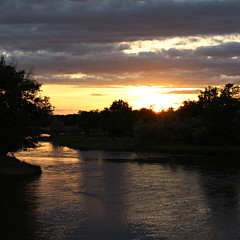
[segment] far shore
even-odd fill
[[[240,151],[240,147],[236,146],[210,146],[198,145],[176,144],[163,142],[155,143],[136,143],[134,138],[106,137],[92,137],[72,135],[62,135],[58,136],[52,136],[42,139],[46,141],[51,141],[60,145],[65,146],[76,149],[85,150],[95,150],[118,151],[127,151],[150,152],[157,152],[165,154],[184,154],[199,155],[218,156],[222,156],[226,157],[229,156],[234,157],[239,156]]]

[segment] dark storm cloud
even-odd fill
[[[16,33],[20,37],[14,40],[12,35],[5,36],[4,43],[8,38],[10,42],[18,42],[22,40],[34,39],[40,46],[43,40],[53,44],[57,42],[63,43],[96,42],[117,42],[129,39],[147,38],[185,35],[206,34],[224,34],[240,31],[240,1],[220,1],[216,0],[210,1],[156,1],[152,0],[146,1],[121,0],[101,1],[83,1],[69,1],[65,0],[51,1],[44,1],[11,0],[2,2],[0,20],[1,28],[11,32],[15,37]]]
[[[80,56],[69,54],[70,55],[64,54],[58,56],[54,54],[52,55],[37,54],[27,57],[30,63],[34,60],[38,63],[38,67],[53,74],[61,73],[62,74],[76,73],[80,72],[86,74],[115,74],[141,72],[167,72],[172,70],[185,71],[195,71],[203,69],[209,69],[224,74],[229,72],[234,75],[240,75],[239,61],[240,55],[237,51],[230,53],[223,47],[220,45],[210,48],[215,51],[211,53],[207,51],[209,47],[206,47],[206,53],[204,47],[198,48],[195,50],[180,50],[176,49],[164,50],[156,52],[142,52],[138,54],[125,54],[121,52],[103,51],[97,52],[92,52],[88,54]],[[239,57],[237,59],[233,58],[229,58],[229,56]]]
[[[230,43],[225,43],[221,45],[217,46],[201,47],[198,48],[196,52],[196,54],[204,56],[221,57],[233,57],[240,56],[240,43],[238,42],[228,42]]]

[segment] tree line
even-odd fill
[[[87,135],[94,133],[101,133],[105,132],[109,137],[134,137],[137,143],[142,144],[150,144],[158,142],[183,143],[190,144],[215,145],[240,145],[240,103],[239,86],[228,82],[223,88],[219,88],[211,86],[206,87],[199,95],[197,100],[190,100],[184,101],[182,106],[175,110],[172,108],[159,112],[155,112],[151,109],[143,108],[139,110],[133,110],[131,106],[126,102],[122,100],[116,100],[110,106],[101,111],[96,110],[90,111],[81,111],[77,114],[71,115],[56,115],[52,118],[65,125],[76,125],[80,133]]]

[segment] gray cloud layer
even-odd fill
[[[240,1],[226,0],[185,1],[147,0],[94,0],[90,1],[86,0],[9,0],[0,2],[0,51],[9,53],[18,58],[26,64],[32,64],[36,66],[36,74],[41,75],[41,81],[61,83],[68,80],[54,77],[50,74],[67,74],[81,72],[90,75],[80,80],[76,79],[69,80],[68,83],[91,84],[95,83],[102,84],[140,84],[145,81],[154,84],[161,82],[181,84],[191,85],[200,81],[205,83],[209,79],[222,81],[234,79],[239,82],[240,70],[239,66],[240,48],[240,42],[220,43],[216,46],[199,47],[195,50],[188,49],[182,50],[172,48],[168,50],[161,49],[157,52],[143,52],[139,54],[124,54],[121,50],[128,49],[128,45],[119,45],[118,42],[145,39],[164,38],[176,36],[187,36],[202,35],[207,36],[240,33]]]
[[[100,1],[69,1],[65,0],[51,1],[45,1],[9,0],[1,3],[1,10],[0,21],[1,27],[11,35],[5,34],[4,39],[2,39],[1,44],[7,40],[12,41],[16,41],[12,36],[17,36],[19,40],[29,40],[33,39],[41,45],[42,40],[53,41],[57,41],[58,43],[81,42],[117,42],[129,39],[148,38],[157,37],[194,35],[197,34],[225,34],[240,31],[240,1],[232,1],[234,0],[222,1],[217,0],[209,1],[156,1],[152,0],[144,1],[122,0]],[[48,39],[45,38],[48,33]]]

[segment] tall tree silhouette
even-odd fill
[[[128,103],[120,99],[121,100],[116,101],[118,100],[116,100],[111,104],[110,109],[111,112],[127,112],[132,111],[132,107],[130,107]]]
[[[182,122],[187,123],[191,117],[191,121],[194,117],[199,124],[198,126],[194,126],[194,129],[191,129],[191,133],[199,129],[198,134],[203,144],[208,144],[212,145],[221,144],[238,144],[240,139],[240,103],[239,86],[231,83],[227,83],[222,89],[217,89],[217,87],[208,86],[205,90],[200,92],[199,99],[198,101],[185,101],[183,106],[179,108],[178,113]]]
[[[109,135],[112,136],[117,136],[121,137],[125,136],[129,136],[133,133],[132,132],[133,114],[132,107],[130,107],[128,103],[122,100],[116,100],[111,104],[110,108],[105,108],[101,113],[101,119],[102,125],[104,130],[108,131]]]
[[[17,70],[15,64],[7,64],[3,56],[1,57],[0,64],[0,154],[7,154],[8,152],[12,152],[33,147],[36,145],[39,132],[36,131],[36,127],[40,124],[42,118],[52,114],[52,107],[47,97],[41,97],[40,92],[41,84],[34,80],[23,70]]]

